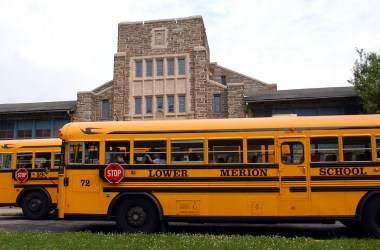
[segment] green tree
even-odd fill
[[[359,55],[359,59],[355,60],[353,71],[353,78],[347,81],[354,85],[354,89],[356,93],[361,99],[363,106],[365,112],[370,114],[376,113],[380,113],[380,57],[377,53],[373,52],[367,53],[362,49],[355,48]]]

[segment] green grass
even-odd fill
[[[301,237],[288,238],[276,236],[225,235],[189,234],[112,234],[84,232],[66,232],[62,233],[42,232],[16,232],[0,231],[0,249],[66,249],[127,249],[198,249],[284,249],[335,249],[353,249],[357,250],[366,249],[380,249],[380,240],[367,238],[360,239],[350,238],[345,238],[321,240],[316,240],[311,238]]]

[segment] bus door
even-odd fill
[[[69,215],[84,214],[92,214],[96,215],[101,213],[100,190],[100,186],[99,167],[98,163],[99,157],[99,142],[70,142],[68,145],[68,154],[65,156],[68,163],[64,172],[63,186],[64,186],[65,193],[59,197],[59,210],[64,213]]]
[[[308,165],[309,158],[307,152],[307,142],[305,137],[294,137],[290,138],[278,138],[279,166],[280,196],[279,208],[282,215],[305,215],[310,213],[310,201],[309,197],[310,193],[309,163]]]

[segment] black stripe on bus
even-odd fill
[[[49,177],[51,178],[45,177],[39,177],[35,178],[31,177],[32,178],[28,178],[27,181],[36,180],[40,180],[38,181],[43,180],[58,180],[58,177]]]
[[[314,192],[348,192],[367,191],[380,191],[380,187],[366,186],[327,186],[325,187],[311,187],[311,191]]]
[[[47,188],[54,188],[58,187],[58,184],[36,184],[30,185],[32,184],[16,184],[15,183],[14,188],[29,188],[33,187],[36,188],[40,187]]]
[[[220,129],[198,130],[168,130],[146,131],[113,131],[107,133],[109,134],[128,134],[132,135],[137,134],[168,134],[191,133],[209,133],[232,132],[249,132],[272,131],[289,131],[290,127],[270,128],[258,128],[236,129]],[[328,127],[294,127],[294,131],[300,131],[321,130],[333,130],[356,129],[376,129],[380,128],[380,126],[332,126]],[[90,134],[95,134],[90,129],[82,130],[82,132],[86,134],[87,131],[91,132]],[[100,133],[99,131],[95,133]]]
[[[189,165],[185,164],[177,165],[172,165],[150,164],[144,165],[121,165],[122,168],[126,170],[141,170],[174,169],[182,169],[186,170],[191,169],[200,169],[204,170],[215,169],[228,169],[232,170],[237,169],[277,169],[279,164],[215,164]],[[90,170],[97,169],[104,170],[108,165],[88,164],[71,164],[64,167],[67,169],[71,169]]]
[[[304,176],[282,176],[281,179],[281,181],[306,181],[306,177]]]
[[[307,188],[305,187],[290,187],[290,192],[307,192]]]
[[[175,193],[205,193],[209,192],[216,193],[235,193],[254,192],[261,193],[259,192],[266,193],[278,193],[280,188],[274,187],[268,187],[248,188],[250,187],[244,188],[232,188],[228,187],[218,188],[163,188],[159,187],[159,188],[154,187],[150,188],[119,188],[105,187],[102,192],[158,192],[162,193],[163,192],[168,193],[166,192]]]
[[[46,145],[32,146],[33,145],[29,146],[21,146],[20,148],[26,149],[31,148],[35,149],[36,148],[53,148],[55,147],[60,148],[61,146],[61,144],[57,144],[59,145]],[[58,151],[55,153],[59,153]]]
[[[380,180],[380,175],[356,175],[358,176],[352,175],[348,175],[346,176],[311,176],[311,180],[314,181],[323,181],[340,180]]]
[[[122,181],[123,182],[217,182],[221,181],[226,182],[248,182],[253,181],[251,182],[258,181],[277,181],[280,179],[277,177],[186,177],[182,178],[170,177],[154,177],[150,178],[130,177],[124,177]],[[106,181],[104,177],[101,178],[105,181]]]
[[[380,166],[380,162],[366,162],[362,161],[364,162],[326,162],[310,163],[310,167],[312,168],[316,168],[327,167],[325,168],[332,167],[376,167]]]

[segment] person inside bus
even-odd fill
[[[151,158],[149,154],[145,154],[144,157],[146,157],[147,161],[152,164],[166,164],[166,160],[161,156],[161,153],[157,152],[154,155],[154,159]]]
[[[123,155],[117,155],[116,160],[117,163],[122,164],[127,164]]]
[[[192,152],[190,153],[189,153],[188,157],[188,161],[199,161],[197,154],[193,152]]]

